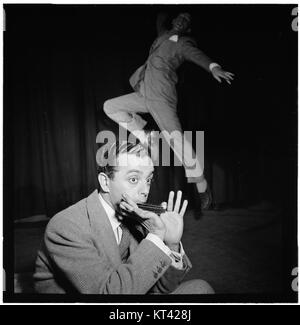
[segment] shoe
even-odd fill
[[[201,209],[202,211],[209,210],[209,209],[212,205],[213,199],[212,200],[212,195],[211,191],[209,187],[208,186],[206,191],[202,193],[198,193],[198,195],[200,199],[201,205]]]
[[[202,212],[207,210],[211,207],[213,202],[212,193],[209,186],[207,186],[207,188],[205,192],[201,193],[198,192],[196,186],[195,187],[196,196],[195,215],[196,219],[200,218],[202,216]]]

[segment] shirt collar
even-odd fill
[[[118,227],[119,227],[121,223],[117,218],[115,212],[115,211],[104,199],[100,193],[99,194],[99,199],[107,215],[113,229],[114,232]]]
[[[178,38],[179,38],[177,34],[174,34],[170,36],[169,39],[170,40],[174,42],[178,42]]]

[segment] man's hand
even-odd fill
[[[188,203],[186,199],[181,206],[182,192],[178,190],[175,205],[173,205],[174,199],[174,193],[172,190],[169,194],[168,203],[164,202],[162,204],[168,211],[160,215],[160,217],[164,224],[166,228],[165,238],[164,240],[165,244],[171,248],[178,246],[182,236],[183,232],[183,217],[185,213]]]
[[[225,71],[219,66],[217,66],[211,69],[213,70],[211,71],[213,76],[217,81],[221,83],[221,78],[226,80],[227,83],[231,84],[231,81],[235,79],[233,78],[234,74],[230,72]]]
[[[137,205],[127,194],[123,194],[123,200],[120,204],[120,208],[126,212],[129,212],[134,213],[144,220],[143,225],[147,228],[149,232],[154,234],[156,235],[163,241],[165,240],[166,228],[164,223],[158,215],[152,212],[147,211],[140,209]]]
[[[176,201],[174,206],[174,193],[172,190],[169,194],[168,203],[163,201],[162,206],[168,211],[158,216],[157,214],[140,209],[137,205],[127,194],[123,194],[123,200],[120,204],[121,209],[127,212],[132,212],[139,216],[141,219],[145,219],[143,223],[150,232],[158,236],[168,246],[172,249],[178,246],[182,236],[183,230],[183,217],[185,213],[188,203],[186,199],[181,206],[182,191],[178,191]]]

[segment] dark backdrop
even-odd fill
[[[117,130],[116,125],[104,115],[102,108],[104,100],[131,92],[128,79],[133,71],[144,62],[151,44],[156,35],[155,24],[156,14],[162,10],[171,12],[188,11],[193,14],[193,34],[197,40],[200,48],[226,69],[235,73],[236,79],[232,85],[219,84],[200,68],[186,62],[179,70],[180,80],[178,87],[179,100],[178,111],[185,130],[205,130],[205,171],[212,188],[216,203],[248,205],[267,200],[282,206],[295,207],[296,196],[297,98],[297,33],[292,30],[292,8],[296,5],[196,5],[192,6],[116,5],[5,5],[6,21],[6,30],[4,34],[4,176],[5,216],[10,219],[19,219],[42,213],[50,217],[55,213],[89,194],[97,185],[96,160],[96,136],[99,131],[107,129]],[[151,191],[152,200],[158,202],[165,198],[169,189],[184,189],[187,196],[191,197],[192,190],[185,182],[183,168],[158,168],[156,179]],[[149,125],[155,126],[149,117]]]

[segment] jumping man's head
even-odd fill
[[[177,17],[173,19],[172,24],[172,29],[179,34],[183,34],[187,33],[191,31],[191,15],[188,13],[180,13]]]

